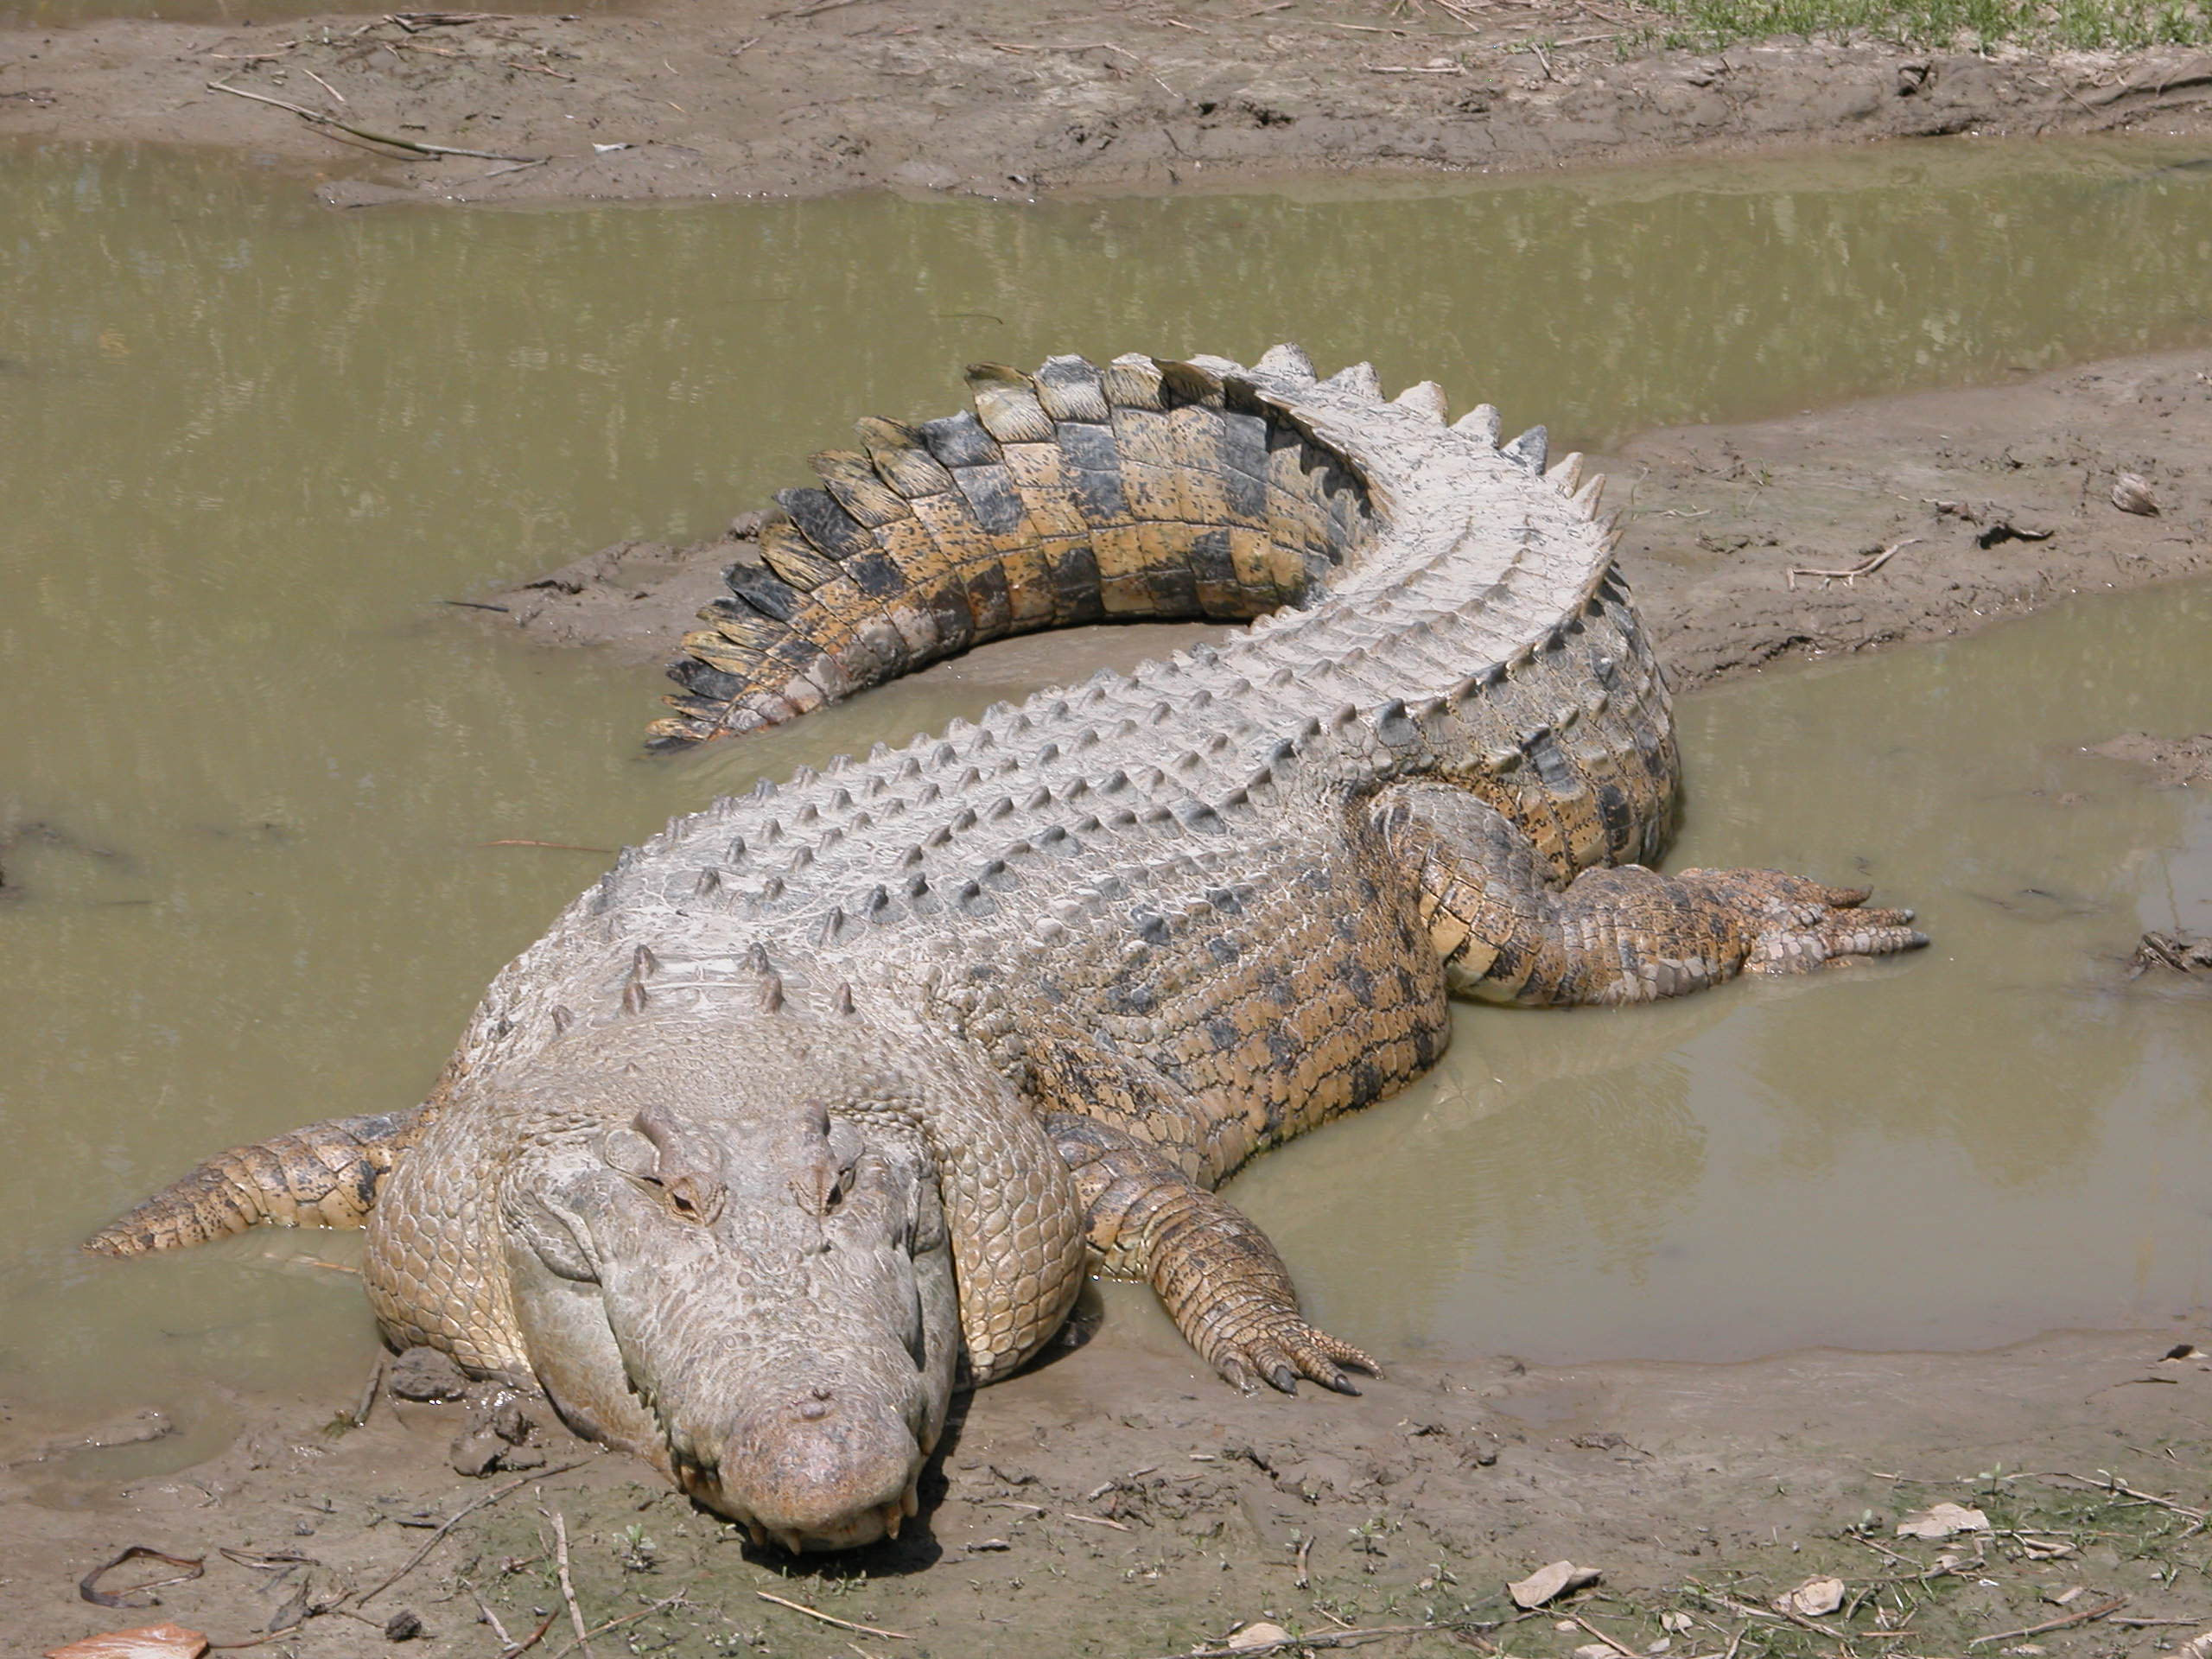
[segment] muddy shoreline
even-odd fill
[[[1356,1400],[1239,1396],[1194,1370],[1167,1332],[1118,1317],[1094,1343],[976,1397],[904,1540],[839,1560],[791,1563],[691,1509],[634,1462],[545,1433],[538,1469],[462,1482],[445,1469],[463,1408],[378,1399],[365,1427],[351,1427],[352,1399],[267,1402],[230,1451],[176,1474],[100,1478],[160,1423],[133,1416],[8,1466],[6,1601],[16,1650],[168,1619],[232,1643],[299,1623],[271,1651],[330,1656],[389,1650],[384,1630],[419,1623],[421,1651],[490,1656],[547,1626],[546,1652],[575,1651],[554,1557],[558,1516],[586,1628],[615,1624],[598,1650],[681,1654],[1170,1655],[1262,1619],[1302,1633],[1394,1627],[1392,1654],[1568,1654],[1602,1636],[1640,1652],[1672,1633],[1677,1652],[1720,1651],[1737,1630],[1785,1652],[1794,1629],[1772,1599],[1830,1573],[1860,1599],[1844,1626],[1882,1652],[1959,1653],[1967,1640],[2096,1609],[2145,1624],[2084,1624],[2043,1637],[2047,1653],[2145,1651],[2158,1630],[2184,1636],[2208,1621],[2200,1580],[2164,1581],[2164,1545],[2200,1504],[2212,1370],[2172,1332],[2055,1335],[1987,1355],[1806,1353],[1741,1365],[1525,1366],[1508,1358],[1403,1366]],[[83,1605],[75,1580],[131,1544],[204,1562],[205,1573],[130,1611]],[[1506,1599],[1504,1584],[1561,1558],[1602,1572],[1600,1583],[1531,1618]],[[1934,1542],[1899,1537],[1900,1521],[1941,1501],[1978,1510],[1990,1529]],[[101,1580],[111,1591],[178,1572],[144,1561]]]
[[[1309,176],[1492,172],[1938,136],[2005,137],[2212,130],[2212,54],[2175,48],[2134,54],[1927,52],[1881,44],[1768,44],[1702,53],[1649,48],[1666,20],[1633,7],[1551,0],[1464,13],[1306,0],[1257,6],[1214,0],[1109,6],[985,0],[954,10],[912,0],[795,7],[779,0],[658,0],[634,10],[575,17],[466,13],[343,14],[239,26],[105,20],[67,29],[0,29],[0,139],[137,141],[213,148],[307,175],[335,205],[404,200],[539,201],[823,194],[880,188],[1015,198],[1064,190],[1162,190]]]

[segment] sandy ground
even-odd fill
[[[1739,47],[1709,54],[1646,51],[1653,15],[1615,0],[1489,0],[1447,7],[1426,0],[976,0],[954,9],[931,0],[653,0],[639,10],[575,18],[461,12],[329,16],[242,27],[111,21],[70,29],[0,31],[0,137],[137,139],[225,148],[321,175],[326,199],[347,205],[395,199],[536,200],[831,192],[877,186],[1020,197],[1065,188],[1150,189],[1295,174],[1508,170],[1586,162],[1930,135],[2206,130],[2212,124],[2212,54],[2171,49],[2145,54],[1984,57],[1868,45]],[[210,86],[218,82],[387,138],[474,153],[413,156]]]

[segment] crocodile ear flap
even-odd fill
[[[632,1128],[620,1127],[608,1130],[601,1139],[599,1151],[605,1164],[619,1173],[637,1179],[656,1179],[659,1158],[658,1150],[645,1135]]]
[[[506,1224],[548,1270],[562,1278],[583,1284],[598,1283],[601,1278],[579,1217],[536,1192],[518,1194],[518,1200],[504,1207]]]

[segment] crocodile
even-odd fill
[[[1296,347],[1275,346],[1249,368],[1223,358],[1052,358],[1034,373],[971,369],[971,408],[924,424],[862,421],[860,448],[817,456],[821,487],[783,492],[760,550],[690,636],[658,741],[678,746],[772,726],[986,640],[1030,629],[1142,617],[1247,622],[1224,641],[989,709],[981,720],[719,799],[631,850],[493,981],[427,1101],[412,1109],[335,1119],[218,1156],[87,1241],[114,1255],[193,1243],[263,1222],[366,1225],[365,1285],[386,1341],[442,1349],[470,1373],[541,1390],[578,1433],[637,1454],[701,1504],[793,1551],[860,1546],[899,1532],[958,1383],[1004,1378],[1054,1336],[1091,1269],[1147,1280],[1197,1354],[1232,1383],[1351,1391],[1375,1361],[1302,1319],[1288,1269],[1263,1235],[1215,1190],[1256,1153],[1402,1088],[1444,1052],[1451,995],[1526,1005],[1631,1002],[1924,944],[1909,911],[1866,907],[1867,892],[1764,870],[1656,872],[1679,793],[1669,699],[1577,456],[1549,463],[1542,428],[1505,442],[1489,405],[1452,422],[1433,383],[1389,398],[1364,363],[1322,379]]]

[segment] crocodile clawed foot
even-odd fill
[[[1728,895],[1750,909],[1751,945],[1744,962],[1745,971],[1770,974],[1803,973],[1837,961],[1891,955],[1927,946],[1929,938],[1912,926],[1916,912],[1907,908],[1866,907],[1869,888],[1830,887],[1809,879],[1764,871],[1722,872],[1684,872],[1684,878],[1704,877],[1716,885],[1741,889]]]
[[[1232,1343],[1224,1343],[1211,1357],[1224,1378],[1243,1392],[1253,1392],[1261,1380],[1285,1394],[1295,1393],[1300,1380],[1309,1380],[1342,1395],[1357,1395],[1361,1392],[1342,1369],[1347,1366],[1376,1378],[1383,1375],[1378,1363],[1364,1352],[1307,1325],[1292,1310],[1266,1313]]]

